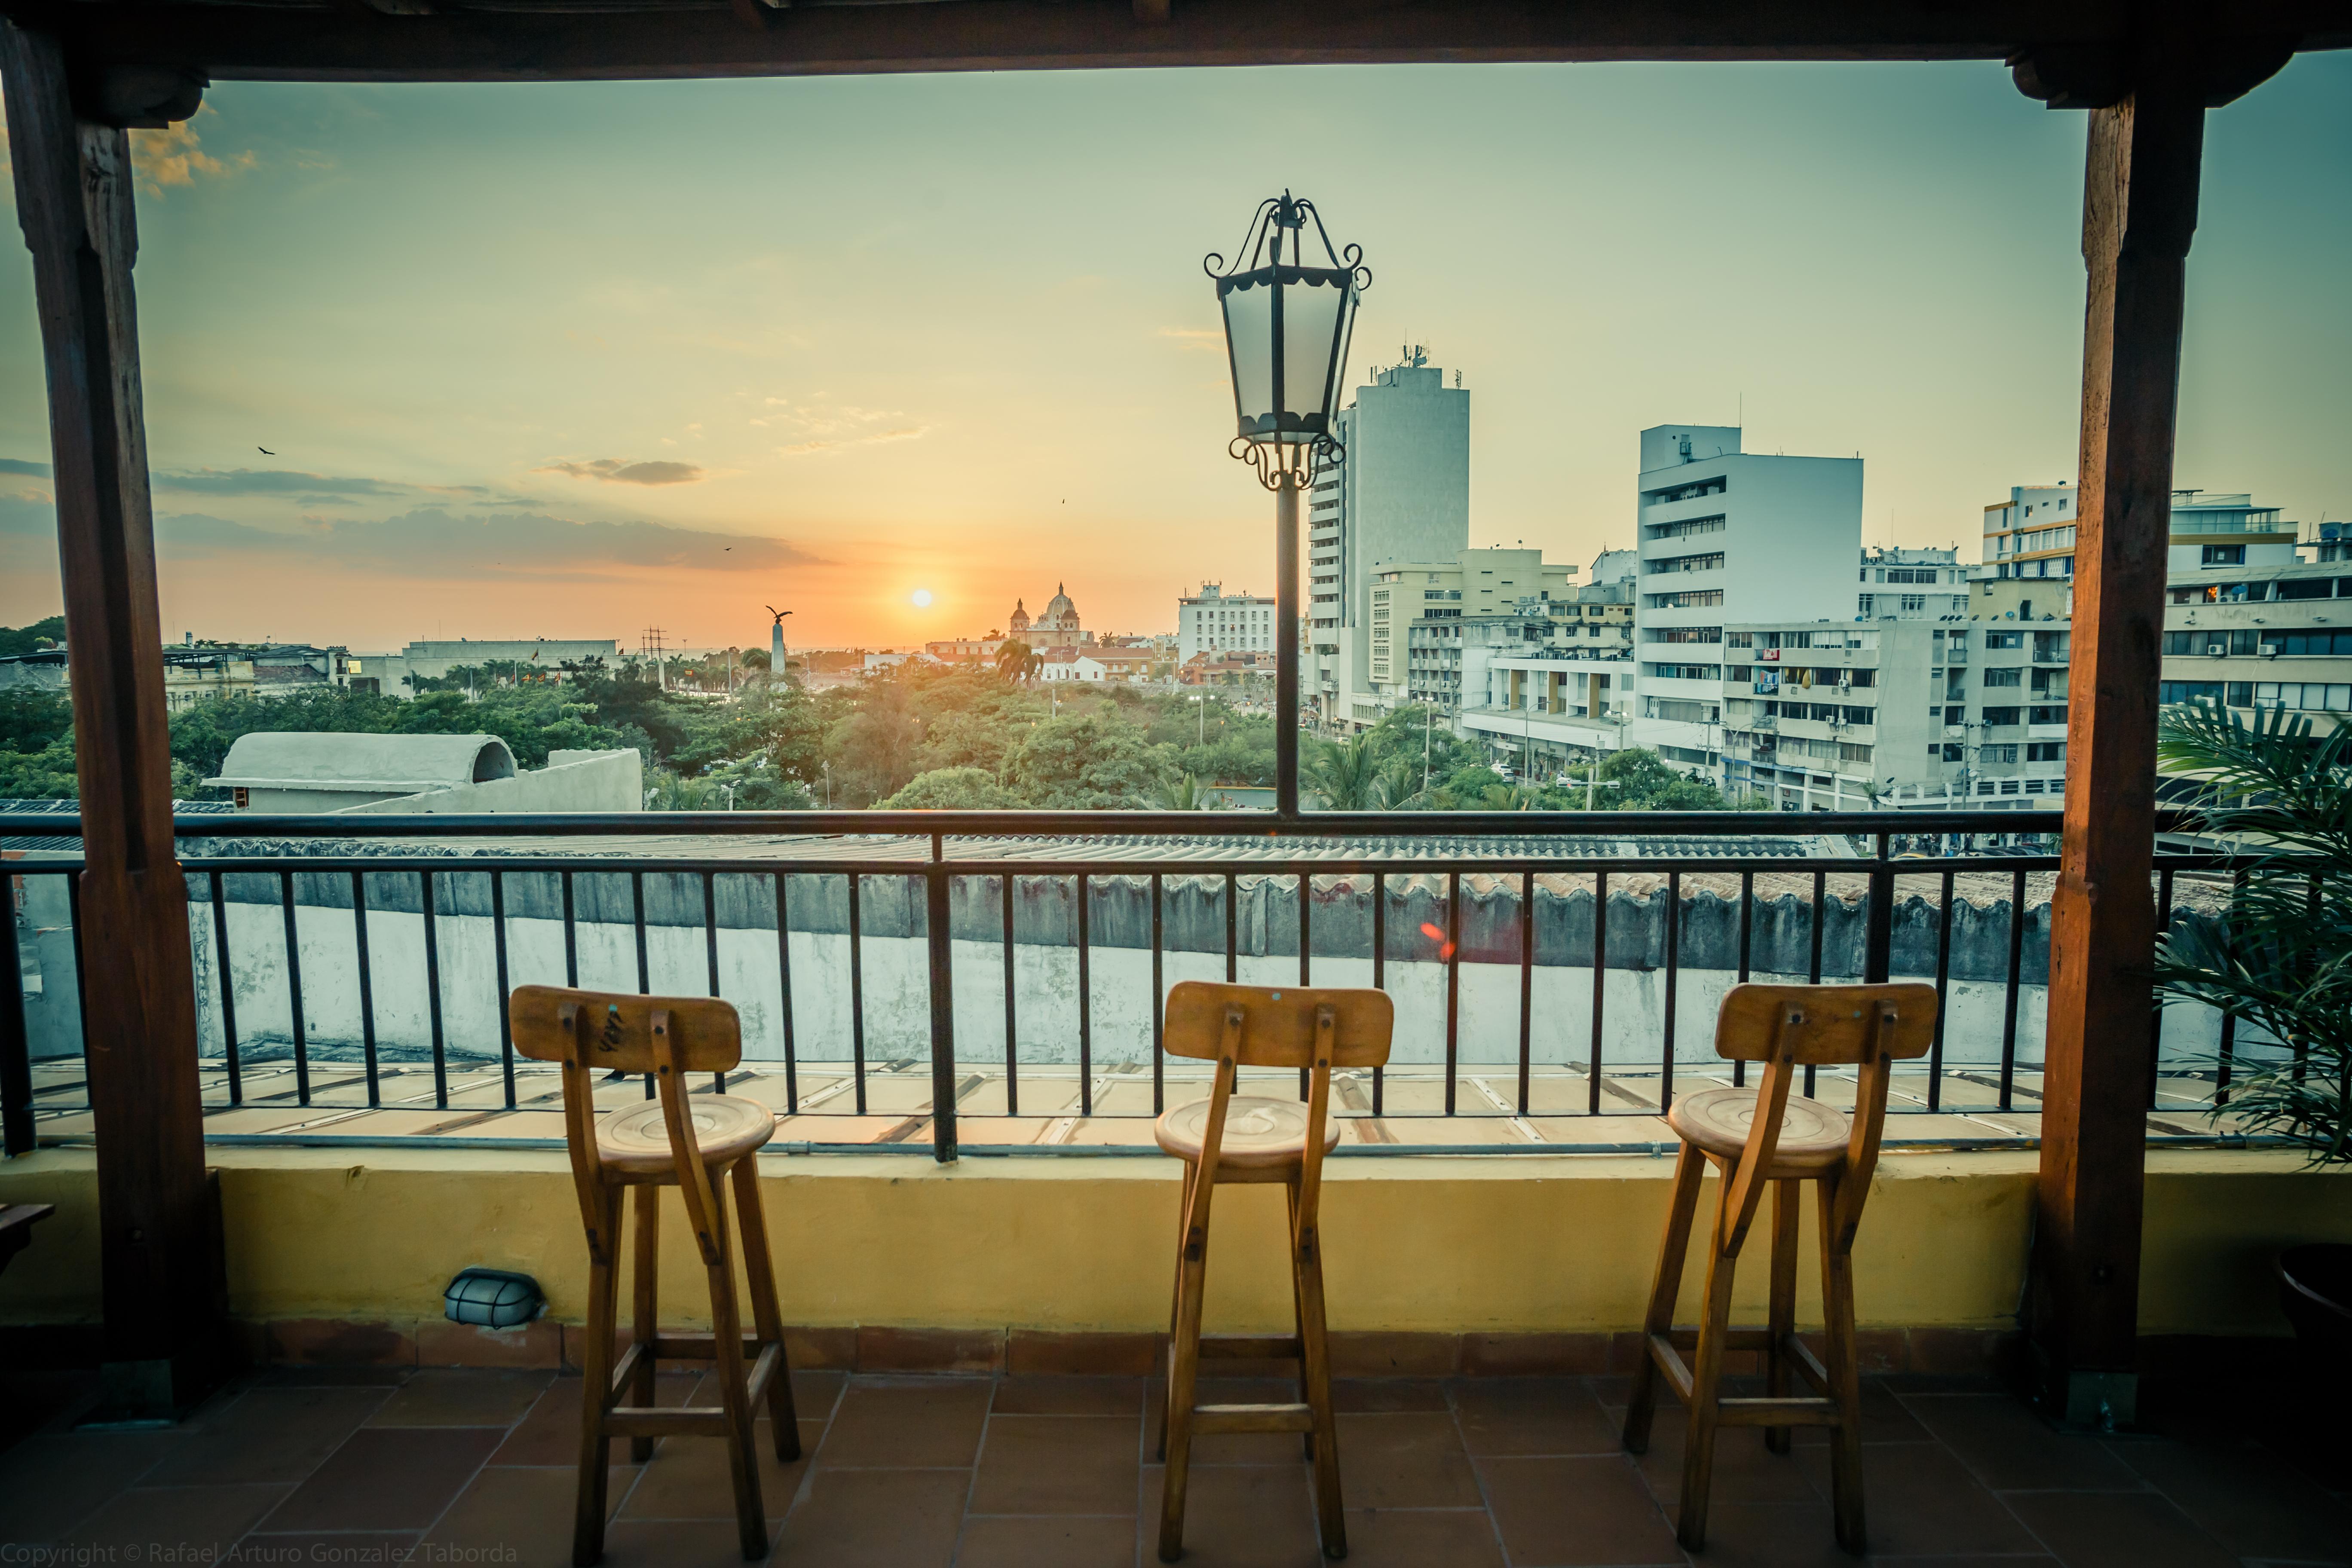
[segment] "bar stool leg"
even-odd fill
[[[1777,1399],[1789,1396],[1790,1386],[1792,1359],[1787,1346],[1793,1331],[1801,1204],[1801,1184],[1791,1179],[1774,1182],[1767,1373],[1769,1395]],[[1790,1452],[1791,1428],[1784,1426],[1765,1429],[1766,1447],[1775,1454]]]
[[[1854,1335],[1851,1250],[1836,1244],[1834,1214],[1839,1178],[1833,1173],[1819,1182],[1818,1215],[1822,1240],[1825,1364],[1839,1415],[1838,1424],[1830,1429],[1834,1528],[1839,1545],[1858,1556],[1867,1549],[1862,1463],[1857,1352]]]
[[[1669,1210],[1622,1434],[1623,1447],[1638,1455],[1647,1450],[1656,1396],[1656,1369],[1648,1336],[1670,1332],[1685,1264],[1691,1231],[1706,1162],[1696,1147],[1685,1142],[1680,1150]]]
[[[788,1463],[800,1458],[801,1451],[789,1361],[758,1178],[755,1156],[748,1155],[735,1164],[733,1177],[748,1288],[751,1297],[756,1332],[762,1346],[772,1343],[777,1348],[778,1364],[766,1394],[773,1450],[778,1459]]]
[[[572,1560],[577,1568],[589,1568],[602,1558],[608,1495],[608,1440],[605,1434],[605,1415],[612,1402],[611,1377],[615,1358],[617,1284],[614,1253],[622,1212],[621,1191],[607,1184],[600,1189],[596,1228],[607,1240],[604,1260],[592,1257],[583,1364],[582,1434],[575,1500],[575,1524]]]
[[[1189,1247],[1180,1247],[1177,1322],[1171,1344],[1166,1420],[1166,1460],[1163,1477],[1163,1505],[1158,1552],[1160,1561],[1173,1563],[1181,1554],[1202,1321],[1206,1243],[1205,1226],[1200,1257],[1191,1257]]]
[[[1289,1234],[1294,1237],[1290,1269],[1292,1279],[1294,1337],[1299,1344],[1299,1383],[1302,1403],[1312,1404],[1305,1357],[1306,1332],[1304,1298],[1301,1280],[1302,1271],[1297,1247],[1299,1188],[1297,1179],[1294,1178],[1286,1183]],[[1316,1434],[1311,1430],[1302,1435],[1303,1454],[1310,1463],[1316,1458]]]
[[[740,1546],[746,1562],[765,1557],[768,1546],[753,1436],[753,1415],[750,1404],[731,1251],[729,1244],[725,1184],[712,1184],[712,1224],[718,1257],[706,1265],[711,1297],[715,1362],[728,1421],[727,1445],[738,1515]]]
[[[1182,1292],[1183,1267],[1182,1256],[1196,1167],[1188,1162],[1184,1164],[1179,1211],[1179,1233],[1175,1268],[1172,1272],[1167,1369],[1168,1385],[1172,1390],[1179,1314]],[[1164,1463],[1168,1451],[1169,1411],[1173,1409],[1172,1400],[1163,1407],[1163,1416],[1159,1434],[1157,1458]]]
[[[1727,1247],[1727,1231],[1735,1169],[1727,1163],[1719,1168],[1720,1199],[1709,1255],[1706,1298],[1692,1368],[1692,1384],[1685,1438],[1683,1491],[1676,1540],[1688,1550],[1700,1551],[1705,1543],[1713,1458],[1718,1424],[1721,1373],[1738,1256]]]
[[[1311,1449],[1323,1552],[1330,1559],[1345,1558],[1347,1547],[1335,1415],[1331,1398],[1325,1300],[1318,1234],[1313,1229],[1296,1236],[1293,1249],[1294,1280],[1300,1331],[1302,1376],[1313,1422]]]
[[[651,1408],[656,1402],[655,1346],[657,1334],[657,1262],[660,1187],[646,1183],[635,1187],[635,1219],[633,1268],[633,1304],[634,1342],[643,1349],[628,1391],[631,1405]],[[642,1465],[652,1458],[656,1441],[651,1436],[633,1436],[630,1440],[631,1459]]]

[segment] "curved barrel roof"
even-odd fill
[[[398,734],[330,732],[251,732],[235,741],[217,777],[205,782],[218,787],[277,787],[376,793],[408,793],[514,776],[515,757],[503,741],[490,734]]]

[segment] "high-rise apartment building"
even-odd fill
[[[1396,364],[1378,371],[1337,418],[1345,457],[1321,473],[1308,495],[1308,601],[1305,618],[1310,662],[1303,698],[1322,728],[1345,731],[1377,721],[1383,709],[1370,691],[1370,584],[1381,566],[1393,563],[1453,562],[1469,544],[1469,395],[1414,347]]]
[[[2062,483],[2044,487],[2013,487],[2010,500],[1983,508],[1983,563],[1972,612],[1981,617],[2015,611],[2020,598],[2033,599],[2043,614],[2069,614],[2077,531],[2075,486]],[[2282,520],[2280,509],[2257,506],[2251,494],[2179,489],[2173,491],[2167,568],[2172,574],[2210,568],[2288,566],[2295,563],[2298,524]],[[2010,584],[2037,584],[2061,578],[2054,593]]]
[[[1974,569],[1959,562],[1956,547],[1865,547],[1861,558],[1857,616],[1864,620],[1905,619],[1948,620],[1965,619],[1969,613],[1969,579]]]
[[[1655,748],[1665,760],[1719,776],[1726,626],[1816,620],[1850,623],[1855,616],[1843,568],[1861,557],[1862,459],[1745,454],[1738,427],[1657,426],[1641,433],[1636,503],[1639,570],[1633,584],[1638,698],[1628,743]]]
[[[1180,597],[1177,660],[1181,664],[1203,652],[1220,655],[1235,652],[1269,653],[1276,651],[1275,626],[1276,601],[1273,597],[1225,593],[1219,583],[1204,583],[1198,595]]]

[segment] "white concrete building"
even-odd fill
[[[386,697],[414,698],[417,680],[446,679],[453,669],[509,665],[558,680],[584,668],[600,668],[609,673],[617,672],[621,663],[619,644],[612,639],[541,639],[487,640],[414,640],[398,654],[362,654],[349,656],[345,682],[356,689],[372,689]]]
[[[1664,760],[1718,776],[1726,627],[1818,620],[1850,624],[1855,613],[1843,573],[1861,556],[1862,459],[1746,454],[1738,427],[1658,426],[1641,432],[1636,503],[1639,569],[1635,584],[1637,696],[1631,743],[1656,749]]]
[[[643,809],[641,755],[635,751],[551,751],[545,769],[521,772],[506,742],[494,735],[255,731],[237,738],[209,785],[232,790],[236,809],[268,814],[423,814],[523,812],[632,812]]]
[[[1725,788],[1734,797],[1759,795],[1782,809],[1859,810],[1866,808],[1875,792],[1940,783],[1946,774],[1939,710],[1929,703],[1947,653],[1947,627],[1897,619],[1865,624],[1811,622],[1760,624],[1727,628],[1721,690]]]
[[[1109,667],[1096,658],[1086,655],[1066,656],[1055,654],[1047,656],[1039,671],[1040,679],[1048,683],[1073,682],[1099,683],[1106,679]]]
[[[1272,596],[1256,596],[1244,592],[1226,594],[1219,583],[1203,583],[1199,595],[1179,598],[1176,662],[1180,664],[1201,653],[1260,652],[1276,652],[1275,628],[1276,601]]]
[[[1957,548],[1869,547],[1862,552],[1856,616],[1863,620],[1901,619],[1962,620],[1969,614],[1969,579],[1973,569],[1958,561]]]
[[[1323,729],[1353,728],[1360,704],[1368,710],[1361,721],[1377,721],[1376,703],[1349,695],[1369,690],[1368,584],[1386,563],[1452,561],[1469,545],[1469,395],[1415,347],[1396,365],[1378,371],[1337,419],[1345,458],[1321,473],[1307,497],[1308,594],[1304,614],[1308,657],[1301,691],[1305,705]]]
[[[2284,566],[2295,563],[2299,524],[2281,519],[2281,509],[2258,506],[2250,493],[2224,493],[2186,489],[2173,491],[2167,573],[2176,574],[2210,568]],[[2014,487],[2008,500],[1985,506],[1983,561],[1991,582],[2063,579],[2064,595],[2044,594],[2041,601],[2044,614],[2070,614],[2077,528],[2075,486],[2063,482],[2047,487]],[[2012,599],[2033,589],[1979,590],[1977,614],[2002,614],[2015,608]]]

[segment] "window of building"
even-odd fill
[[[2014,726],[2021,721],[2021,708],[2014,706],[1983,708],[1983,721],[1986,725],[1996,727]]]
[[[2020,631],[1989,630],[1985,635],[1985,645],[1988,649],[2015,649],[2022,647],[2023,633]]]
[[[2065,754],[2065,742],[2028,742],[2027,752],[2027,761],[2031,763],[2063,763]]]
[[[2208,545],[2202,547],[2200,564],[2207,566],[2233,566],[2245,564],[2245,547],[2242,544],[2232,545]]]
[[[1979,750],[1979,759],[1982,763],[2013,764],[2018,761],[2019,746],[2014,743],[1983,745]]]
[[[1925,595],[1906,594],[1900,596],[1901,614],[1925,613],[1926,598]]]
[[[1726,492],[1728,479],[1721,475],[1713,478],[1688,484],[1646,492],[1643,497],[1645,504],[1654,505],[1666,504]]]
[[[2219,682],[2167,680],[2159,682],[2159,700],[2161,704],[2169,705],[2201,700],[2220,703],[2223,697],[2223,684]]]
[[[1983,671],[1983,685],[1989,688],[2019,687],[2022,684],[2023,666],[1985,668]]]
[[[2032,724],[2050,724],[2063,723],[2067,721],[2067,708],[2063,704],[2032,706],[2029,717]]]

